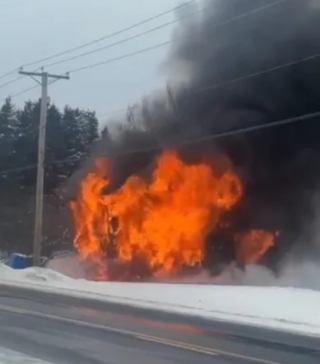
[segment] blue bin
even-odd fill
[[[21,254],[16,253],[12,253],[9,258],[9,266],[14,269],[23,269],[32,266],[32,256],[28,256]]]

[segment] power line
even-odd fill
[[[57,65],[93,54],[101,51],[137,38],[168,26],[180,21],[188,18],[198,13],[205,11],[208,7],[197,10],[187,15],[182,18],[178,18],[172,21],[163,24],[132,36],[102,47],[64,59],[43,66],[45,67],[49,67]],[[269,4],[262,6],[256,8],[250,11],[231,18],[227,20],[213,26],[212,28],[218,28],[256,13],[262,11],[279,4],[288,1],[286,0],[278,0]]]
[[[306,114],[300,116],[284,119],[277,121],[265,124],[261,124],[253,126],[238,129],[220,133],[207,135],[202,137],[192,138],[194,139],[188,139],[176,144],[175,147],[179,147],[182,146],[195,144],[200,143],[205,141],[214,140],[227,137],[265,129],[284,125],[302,121],[320,116],[320,111],[312,113]],[[143,152],[154,151],[163,149],[171,146],[162,146],[160,147],[152,147],[142,148],[134,150],[129,150],[129,151],[116,154],[116,155],[128,155]]]
[[[130,53],[103,61],[73,69],[68,72],[70,73],[74,73],[93,68],[110,63],[134,56],[138,54],[144,53],[172,43],[176,41],[176,39],[172,39],[165,42],[157,44],[153,46],[149,47]],[[284,2],[289,0],[278,0],[271,3],[257,8],[250,11],[231,18],[213,26],[210,28],[217,29],[231,23],[235,21],[239,20],[256,13],[260,12]],[[184,36],[179,39],[185,38]],[[85,53],[89,55],[89,52]],[[117,44],[115,43],[110,46]],[[74,59],[77,57],[73,57]]]
[[[94,40],[66,50],[41,59],[24,64],[23,67],[27,67],[35,65],[70,53],[98,43],[114,36],[116,36],[135,28],[157,19],[163,16],[173,12],[185,6],[195,2],[195,0],[190,1],[186,2],[168,10],[157,14],[127,27],[114,32],[108,34],[102,37],[98,38]],[[17,68],[1,76],[0,75],[0,79],[4,78],[8,76],[17,72],[20,68]]]
[[[23,78],[24,78],[24,76],[20,76],[15,78],[14,79],[4,83],[0,85],[0,88],[2,88],[13,83],[15,83]]]
[[[16,73],[19,69],[20,68],[17,68],[4,74],[0,76],[0,80],[1,79],[5,78],[11,75]]]
[[[45,68],[51,67],[57,65],[89,55],[112,47],[129,41],[135,39],[139,37],[153,32],[175,23],[181,19],[176,19],[172,21],[165,23],[141,33],[121,40],[97,49],[90,51],[71,57],[42,66]],[[0,89],[11,84],[15,83],[25,77],[24,76],[20,76],[11,80],[0,85]],[[119,34],[131,28],[131,27],[124,29],[115,33],[110,34],[108,37]],[[14,73],[19,69],[10,72],[0,77],[0,79],[4,78]],[[197,11],[187,15],[185,18],[202,11],[205,9],[197,10]],[[46,58],[39,61],[39,62],[50,59],[55,58],[55,56],[51,56]],[[58,55],[60,55],[71,52],[73,50],[77,50],[74,48],[67,52],[63,52]],[[25,67],[30,66],[36,63],[34,62],[22,66]],[[100,41],[107,38],[101,38],[97,41]],[[149,21],[153,19],[154,17],[147,20]],[[181,6],[174,8],[175,10]],[[158,16],[164,15],[164,13],[160,13],[162,14]],[[189,2],[189,3],[194,2],[194,0]],[[79,47],[82,48],[86,45]],[[170,12],[174,10],[171,9]]]
[[[31,164],[23,167],[14,168],[2,171],[0,171],[0,175],[5,175],[10,173],[23,171],[37,168],[38,165],[36,164]],[[53,161],[54,162],[45,163],[48,165],[52,165],[52,164],[56,165],[63,164],[67,162],[77,161],[81,161],[85,160],[77,157],[72,156],[74,157],[69,157],[65,159],[61,160]]]
[[[101,117],[102,117],[115,114],[121,113],[127,111],[127,108],[123,108],[121,109],[115,110],[101,113],[96,115],[98,118]]]
[[[273,2],[256,8],[252,10],[238,15],[230,19],[224,21],[216,25],[209,29],[215,28],[218,28],[224,25],[226,25],[237,20],[239,20],[251,15],[267,9],[277,5],[289,1],[287,0],[278,0]]]
[[[114,46],[122,44],[153,32],[166,27],[182,20],[184,20],[190,17],[191,16],[199,13],[205,11],[206,8],[203,8],[196,11],[186,15],[186,16],[182,18],[178,18],[174,20],[160,25],[129,37],[96,49],[89,51],[64,59],[45,65],[42,67],[46,68],[61,64],[80,58],[108,49]]]
[[[202,88],[196,91],[195,93],[203,92],[203,91],[215,89],[226,85],[231,84],[242,81],[247,79],[252,78],[268,73],[272,72],[298,64],[304,62],[310,61],[316,59],[320,57],[320,53],[318,53],[313,55],[298,59],[298,60],[285,63],[260,71],[243,76],[226,81]]]
[[[259,125],[238,129],[217,134],[205,136],[197,138],[196,142],[201,142],[209,140],[213,140],[217,139],[236,135],[265,129],[273,127],[276,127],[293,123],[298,122],[305,120],[314,118],[320,116],[320,111],[312,113],[306,114],[300,116],[284,119],[278,121],[265,124]],[[192,144],[195,142],[191,140],[187,141],[182,144],[185,145]]]
[[[272,67],[268,68],[264,70],[249,74],[243,76],[228,80],[202,88],[196,90],[192,93],[195,94],[200,93],[205,91],[210,90],[216,89],[223,86],[239,82],[265,74],[296,65],[303,62],[307,62],[316,59],[320,57],[320,53],[318,53],[313,55],[298,59],[294,61],[288,62]],[[89,66],[82,67],[69,72],[79,72],[83,70],[115,61],[121,59],[126,58],[130,56],[142,53],[164,45],[168,44],[168,42],[164,42],[152,47],[149,47],[136,52],[131,53],[102,62]],[[103,113],[97,116],[104,116],[110,114],[121,112],[126,110],[125,108],[117,110]]]
[[[34,165],[28,165],[23,167],[15,168],[10,169],[6,170],[0,172],[0,175],[5,175],[10,173],[23,171],[32,169],[37,167],[37,164],[32,164]]]
[[[142,22],[138,23],[126,28],[110,34],[106,36],[85,44],[51,56],[42,59],[38,61],[32,62],[24,65],[23,67],[27,67],[44,61],[52,59],[57,57],[85,47],[96,43],[111,37],[122,33],[126,31],[155,19],[180,8],[184,6],[194,2],[194,0],[192,0],[174,8],[150,18],[149,18]],[[95,53],[129,41],[162,28],[181,20],[182,19],[177,19],[172,21],[153,28],[128,38],[126,38],[114,43],[71,57],[55,62],[45,65],[45,67],[49,67],[60,64]],[[215,25],[211,28],[218,28],[244,18],[251,15],[282,3],[288,0],[278,0],[271,3],[257,8],[245,13],[239,15]],[[0,88],[15,82],[19,81],[22,77],[18,77],[0,86]],[[204,11],[207,8],[203,8],[185,16],[183,19],[200,12]],[[129,56],[123,56],[116,59],[117,60],[129,57]],[[3,76],[3,77],[11,74],[17,70],[10,72]],[[168,42],[173,42],[173,40]]]
[[[171,43],[171,41],[168,41],[149,47],[130,53],[124,55],[109,59],[105,61],[100,62],[90,65],[77,68],[67,72],[68,74],[75,73],[88,69],[94,68],[103,65],[117,61],[127,58],[153,50],[164,46],[170,43]],[[40,86],[37,85],[30,88],[23,90],[17,94],[9,95],[12,98],[20,95],[33,89]],[[0,103],[1,102],[5,101],[7,97],[0,99]]]
[[[21,95],[22,94],[23,94],[32,90],[40,87],[40,85],[36,85],[31,87],[30,87],[23,90],[19,92],[8,96],[2,99],[0,99],[0,103],[5,101],[8,97],[13,98]],[[49,85],[55,82],[55,80],[50,82],[49,81]],[[25,77],[26,76],[21,76],[21,78]],[[37,70],[39,69],[35,70],[35,73]]]
[[[120,56],[104,61],[89,65],[77,68],[68,72],[71,73],[79,72],[84,70],[93,68],[110,63],[124,59],[132,56],[150,51],[171,43],[175,40],[169,40],[169,41],[158,44],[141,50]],[[288,1],[286,0],[278,0],[271,3],[257,8],[245,13],[239,15],[215,25],[211,27],[216,29],[220,27],[241,19],[279,4]],[[51,66],[84,56],[113,46],[135,38],[142,35],[150,32],[172,23],[173,22],[169,22],[160,26],[134,36],[129,38],[124,39],[119,42],[114,43],[101,48],[72,57],[65,60],[60,61],[47,65],[47,67]],[[0,86],[0,88],[7,85],[15,82],[21,79],[23,77],[19,77]],[[182,5],[168,11],[169,12],[179,8],[180,7],[193,2],[193,0]],[[12,96],[13,97],[21,94],[29,90],[24,90],[22,92]],[[198,13],[206,9],[202,9],[197,11]],[[195,14],[196,12],[187,15],[189,16]],[[45,59],[50,59],[54,57],[54,56]],[[32,64],[28,64],[27,66]]]
[[[0,85],[0,88],[2,88],[6,86],[17,82],[18,81],[19,81],[24,78],[25,78],[25,75],[20,76],[16,77],[16,78],[5,83]],[[42,68],[44,67],[38,67],[37,69],[32,72],[36,72],[38,71]],[[18,71],[22,69],[21,67],[19,70],[18,68]]]
[[[40,87],[39,85],[35,85],[35,86],[30,87],[19,92],[8,96],[2,99],[0,99],[0,103],[5,101],[8,97],[13,98],[32,90]]]
[[[140,54],[156,49],[162,47],[171,43],[171,41],[165,41],[167,42],[160,43],[153,46],[148,47],[134,52],[128,53],[124,55],[116,57],[103,61],[89,65],[73,69],[68,72],[69,74],[78,72],[93,68],[110,63],[134,56]]]
[[[200,143],[205,141],[214,140],[227,137],[265,129],[280,126],[318,117],[320,116],[320,111],[306,114],[300,116],[284,119],[277,121],[265,124],[261,124],[220,133],[208,135],[201,137],[190,139],[185,140],[175,145],[177,147],[195,144]],[[111,156],[117,156],[134,154],[143,152],[147,152],[161,150],[167,147],[171,147],[169,146],[153,147],[141,148],[118,153]],[[37,167],[37,164],[31,164],[24,167],[16,168],[0,171],[0,175],[4,175],[13,172],[17,172],[32,169]],[[81,162],[86,160],[86,158],[84,159],[76,157],[70,157],[65,159],[56,161],[49,162],[48,164],[55,164],[59,165],[70,161],[74,161]]]
[[[243,81],[247,79],[257,77],[261,75],[276,71],[282,69],[296,65],[303,62],[307,62],[316,59],[320,57],[320,53],[318,53],[313,55],[298,59],[298,60],[288,62],[256,72],[232,79],[228,80],[212,85],[194,91],[195,94],[209,90],[216,89],[223,86],[234,83]],[[89,69],[110,63],[133,56],[147,52],[166,45],[170,43],[170,40],[165,42],[130,53],[104,61],[89,65],[77,68],[70,71],[67,73],[74,73]],[[16,94],[10,95],[12,98],[18,96],[35,88],[40,86],[36,86],[23,90]],[[0,100],[0,102],[5,101],[7,97]]]

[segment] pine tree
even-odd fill
[[[22,108],[16,109],[9,97],[0,108],[0,198],[1,202],[0,217],[0,251],[18,251],[22,253],[31,253],[32,245],[35,202],[35,195],[38,149],[38,135],[40,111],[40,101],[27,101]],[[48,100],[45,165],[44,198],[44,220],[43,243],[44,251],[49,253],[53,250],[65,247],[66,242],[73,243],[70,234],[70,223],[68,217],[69,212],[67,207],[62,205],[56,193],[89,155],[92,144],[99,138],[98,123],[94,112],[66,106],[62,112]],[[18,169],[23,170],[7,173],[3,171]]]
[[[14,106],[12,103],[10,98],[7,98],[2,106],[0,110],[0,171],[2,171],[10,169],[15,168],[15,158],[16,154],[15,145],[15,140],[17,136],[17,126],[16,111]],[[0,174],[0,187],[4,188],[4,184],[11,185],[10,176],[5,174]]]

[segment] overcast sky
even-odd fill
[[[1,15],[0,30],[1,59],[0,66],[0,76],[9,71],[24,64],[40,59],[101,37],[174,7],[181,2],[174,0],[0,0]],[[155,88],[161,87],[165,81],[165,75],[160,67],[168,48],[165,46],[152,51],[72,75],[69,81],[62,80],[49,87],[49,95],[58,106],[68,105],[95,110],[99,114],[123,108],[129,103],[139,99],[142,95]],[[173,26],[169,26],[126,43],[83,58],[46,69],[53,73],[62,73],[81,66],[106,60],[169,40]],[[151,28],[174,19],[175,14],[171,13],[147,24],[79,51],[84,52],[116,41]],[[34,85],[34,81],[27,77],[18,82],[0,89],[0,99]],[[40,88],[13,99],[20,106],[25,100],[39,98]],[[13,75],[0,81],[0,85],[17,77]],[[32,71],[43,64],[24,69]],[[73,53],[61,57],[65,58],[78,54]]]

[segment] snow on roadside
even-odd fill
[[[49,363],[39,359],[32,357],[26,355],[6,348],[0,347],[0,364],[49,364]]]
[[[320,336],[320,292],[295,288],[239,286],[226,286],[179,284],[145,283],[90,282],[83,279],[72,279],[52,270],[41,268],[30,268],[23,270],[14,270],[4,265],[0,265],[0,284],[22,287],[27,287],[31,289],[49,292],[54,292],[65,295],[90,298],[103,301],[116,302],[146,308],[150,308],[191,315],[271,328]]]

